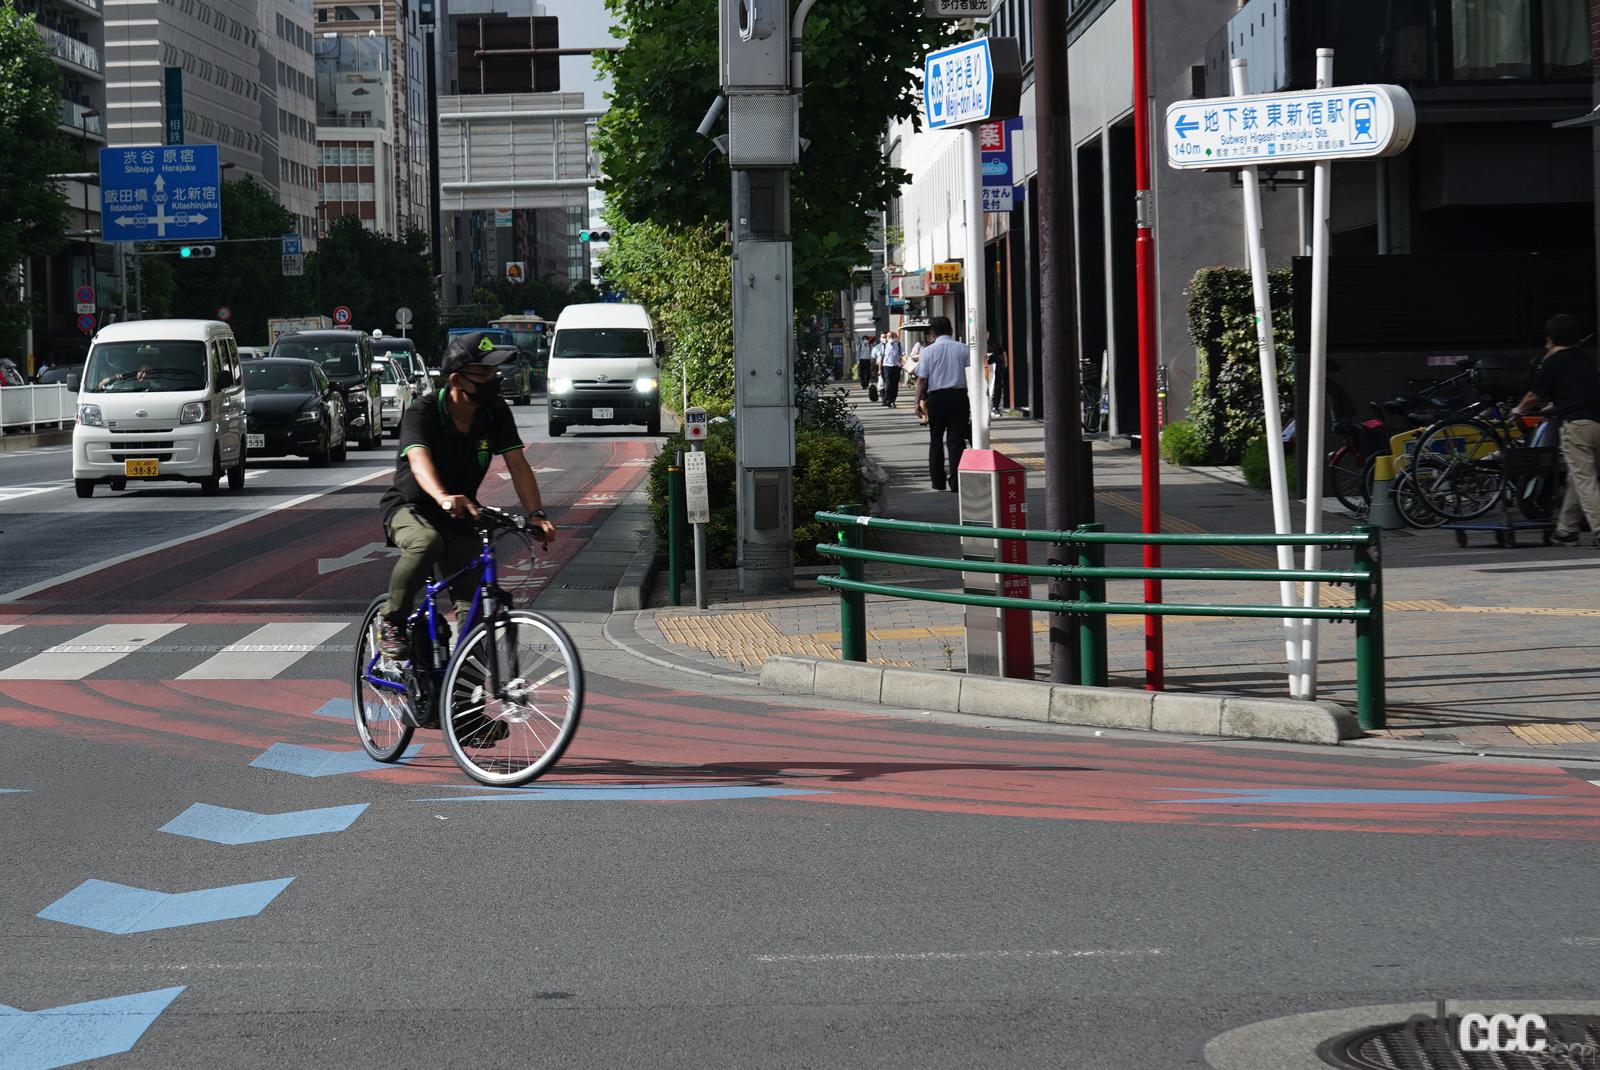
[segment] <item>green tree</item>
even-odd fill
[[[307,278],[282,275],[281,248],[276,239],[295,230],[294,217],[264,185],[251,177],[222,184],[223,243],[217,244],[215,260],[185,260],[171,257],[173,279],[172,314],[185,317],[212,318],[219,306],[231,309],[231,324],[241,343],[262,345],[267,339],[268,318],[313,313],[312,289]]]
[[[414,227],[397,239],[365,229],[357,218],[347,216],[336,220],[309,259],[308,272],[312,278],[315,310],[326,316],[339,305],[351,308],[354,326],[366,330],[395,331],[395,311],[402,306],[412,309],[413,321],[407,332],[430,361],[436,361],[443,346],[444,337],[427,235]]]
[[[57,249],[66,230],[69,207],[64,193],[49,175],[86,169],[84,164],[70,152],[60,129],[61,76],[34,26],[34,16],[20,14],[13,0],[0,2],[0,192],[0,277],[8,287],[15,271],[26,259]],[[12,347],[18,334],[25,329],[32,310],[19,301],[0,301],[0,341]]]
[[[800,133],[812,141],[793,174],[791,223],[794,236],[796,312],[803,316],[816,310],[825,296],[846,286],[853,267],[867,261],[872,222],[867,212],[883,207],[909,176],[890,165],[881,140],[887,123],[916,116],[922,56],[950,32],[945,23],[925,18],[920,4],[833,0],[812,10],[805,27],[805,81]],[[605,176],[602,185],[614,220],[645,221],[667,227],[699,228],[705,220],[726,220],[731,196],[728,166],[695,130],[718,90],[718,0],[606,0],[626,47],[596,64],[613,80],[610,111],[600,122],[596,142]]]
[[[685,379],[691,404],[725,414],[733,405],[733,343],[731,309],[731,266],[720,226],[704,224],[696,228],[669,227],[650,222],[616,221],[605,267],[608,284],[622,290],[630,300],[648,307],[660,335],[670,344],[661,366],[661,393],[664,403],[676,412],[681,406]]]

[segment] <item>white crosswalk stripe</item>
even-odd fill
[[[0,672],[0,679],[23,680],[78,680],[107,667],[179,629],[183,624],[147,624],[115,624],[96,627],[66,643],[57,645]]]
[[[181,674],[177,679],[269,679],[286,670],[347,626],[341,622],[295,622],[267,624],[198,665]]]

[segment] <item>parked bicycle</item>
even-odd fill
[[[561,626],[542,614],[513,608],[511,594],[499,582],[496,541],[508,532],[526,533],[523,517],[481,505],[475,523],[483,546],[473,562],[455,574],[427,585],[417,608],[407,620],[410,657],[389,659],[380,652],[377,634],[378,618],[388,599],[381,595],[368,606],[359,635],[354,666],[354,719],[366,753],[379,762],[394,762],[404,754],[415,730],[440,728],[452,757],[469,776],[489,786],[514,786],[532,781],[553,767],[571,742],[580,720],[584,694],[583,672],[577,650]],[[472,572],[477,576],[476,593],[452,648],[450,626],[438,607],[450,585]]]

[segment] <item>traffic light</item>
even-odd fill
[[[180,259],[207,259],[215,257],[216,253],[215,245],[198,245],[196,246],[182,246],[179,250]]]
[[[581,242],[607,242],[612,238],[612,233],[608,230],[595,230],[585,229],[580,231],[579,237]]]

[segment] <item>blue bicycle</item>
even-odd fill
[[[412,651],[408,660],[383,657],[377,641],[378,617],[388,597],[378,596],[366,611],[357,645],[354,676],[354,717],[363,748],[377,761],[390,763],[402,756],[416,729],[440,729],[455,761],[470,776],[484,784],[504,787],[530,782],[554,767],[576,732],[583,702],[583,672],[577,651],[564,629],[543,614],[513,608],[510,594],[497,582],[496,538],[505,533],[527,531],[521,516],[484,506],[475,522],[483,546],[473,562],[456,574],[428,584],[406,627]],[[440,611],[439,599],[448,599],[448,585],[475,571],[478,587],[453,649],[449,624]]]

